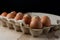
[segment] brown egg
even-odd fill
[[[35,21],[33,20],[40,21],[41,20],[39,16],[36,16],[32,17],[31,21]]]
[[[42,27],[42,24],[40,20],[40,17],[38,16],[34,17],[33,16],[31,20],[30,27],[33,29],[42,29],[43,25]]]
[[[31,20],[31,15],[27,14],[24,14],[23,19],[22,19],[26,24],[30,24]]]
[[[7,16],[7,18],[14,18],[16,15],[17,14],[16,11],[14,11],[10,12]]]
[[[3,16],[7,16],[8,13],[6,12],[4,12],[0,15]]]
[[[41,21],[43,25],[43,26],[50,27],[51,23],[51,21],[49,17],[47,16],[43,16],[41,19]]]
[[[16,16],[12,16],[15,14],[11,13],[10,13],[5,17],[10,18],[14,18]]]
[[[20,12],[18,13],[17,14],[15,18],[17,20],[22,20],[22,19],[24,15],[24,14]]]
[[[12,11],[13,12],[9,12],[14,14],[15,17],[17,13],[16,11]]]

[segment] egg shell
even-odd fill
[[[51,21],[49,17],[47,16],[43,16],[41,19],[41,24],[42,22],[43,26],[50,27],[51,23]]]
[[[0,15],[3,16],[7,16],[8,13],[6,12],[4,12]]]
[[[32,17],[31,21],[38,20],[36,21],[40,21],[41,20],[39,16],[36,16]]]
[[[14,18],[15,17],[13,13],[9,13],[7,16],[7,18]]]
[[[12,11],[13,12],[9,12],[14,14],[15,17],[17,13],[16,11]]]
[[[40,17],[38,16],[34,17],[32,17],[31,21],[32,20],[30,24],[30,28],[35,29],[41,29],[43,27],[41,22],[40,21]]]
[[[23,19],[22,19],[25,23],[30,25],[31,19],[31,15],[27,14],[24,14]]]
[[[20,12],[18,13],[17,14],[15,17],[16,20],[22,20],[22,19],[24,15]]]

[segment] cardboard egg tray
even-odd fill
[[[60,25],[51,25],[51,27],[45,27],[42,29],[32,29],[28,26],[30,25],[25,24],[24,21],[21,20],[17,21],[13,19],[8,19],[4,17],[0,17],[0,21],[2,21],[2,27],[3,25],[8,27],[10,29],[14,29],[16,31],[21,31],[19,32],[23,31],[21,32],[25,34],[30,34],[35,37],[38,36],[42,35],[43,34],[48,34],[50,32],[56,31],[60,29]],[[5,22],[5,23],[4,24],[4,22]],[[54,31],[54,29],[55,29],[55,30]]]

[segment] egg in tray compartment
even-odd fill
[[[50,24],[51,26],[51,21],[49,17],[48,16],[45,16],[41,17],[41,24],[42,22],[44,29],[43,27],[44,33],[48,33],[51,27]]]
[[[3,12],[0,16],[0,20],[1,24],[3,27],[7,27],[7,18],[6,17],[8,13],[7,12]]]
[[[48,16],[44,16],[40,18],[41,17],[34,15],[36,16],[32,16],[29,14],[24,14],[20,12],[16,13],[17,12],[13,11],[9,13],[8,14],[4,12],[6,15],[7,16],[4,16],[0,15],[0,21],[2,21],[2,26],[3,24],[5,28],[5,26],[8,27],[10,29],[14,29],[15,31],[24,33],[25,34],[29,34],[33,36],[33,37],[37,36],[37,37],[43,34],[48,34],[51,30],[52,29],[54,30],[51,32],[59,30],[59,25],[54,25],[50,23],[52,23],[50,18]]]
[[[15,17],[14,19],[16,20],[15,23],[14,27],[15,31],[19,31],[18,32],[20,31],[21,33],[20,22],[22,19],[24,15],[25,14],[23,14],[20,12],[18,12]]]
[[[21,29],[24,34],[30,34],[29,30],[30,26],[29,27],[31,20],[31,15],[29,14],[24,14],[22,21],[24,22],[20,23]]]
[[[14,22],[15,22],[14,18],[16,14],[13,10],[12,12],[11,12],[6,16],[8,21],[7,24],[8,28],[10,29],[14,29],[13,26]]]

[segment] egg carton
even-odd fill
[[[54,29],[58,30],[60,25],[51,25],[51,27],[45,27],[42,29],[31,29],[29,25],[25,24],[23,20],[15,21],[17,20],[11,19],[7,19],[4,17],[3,19],[1,16],[0,20],[6,22],[6,23],[3,24],[4,25],[5,24],[5,26],[7,22],[7,25],[10,30],[11,29],[15,29],[15,31],[22,31],[22,33],[27,34],[31,34],[33,36],[39,36],[43,33],[44,33],[48,34],[50,30],[54,28]],[[20,30],[17,30],[18,29]],[[54,31],[54,30],[53,29],[53,31]]]

